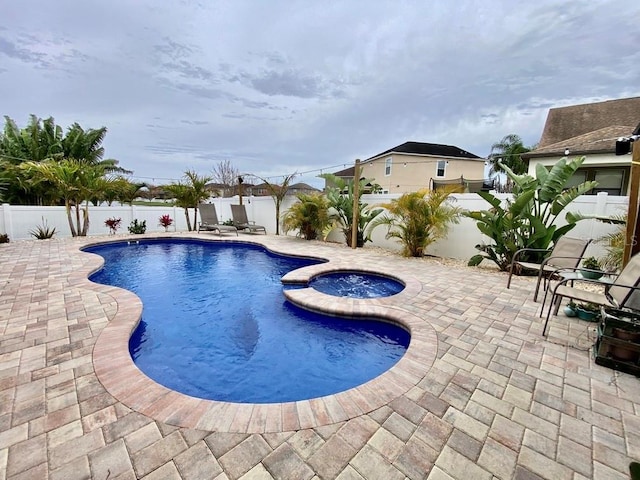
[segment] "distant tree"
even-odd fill
[[[492,174],[505,172],[501,164],[510,168],[515,174],[520,175],[526,173],[528,169],[528,163],[522,159],[521,155],[531,150],[531,147],[524,146],[521,137],[515,134],[509,134],[491,146],[491,151],[488,157],[491,168],[490,173]]]
[[[224,160],[215,165],[212,170],[212,180],[224,186],[223,196],[226,197],[233,195],[234,186],[237,184],[240,174],[239,170],[234,167],[230,160]]]

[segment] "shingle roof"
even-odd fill
[[[423,155],[429,155],[446,157],[463,158],[483,160],[481,157],[462,149],[456,146],[409,141],[373,156],[366,160],[370,160],[390,153],[401,153]]]
[[[640,121],[640,96],[631,98],[622,99],[586,104],[555,108],[550,109],[545,124],[541,139],[535,152],[549,146],[610,127],[619,126],[625,126],[630,130],[624,135],[629,135]]]
[[[627,136],[631,133],[632,127],[626,126],[610,126],[553,144],[543,147],[539,147],[532,151],[522,155],[523,158],[533,158],[541,156],[562,156],[567,148],[570,151],[570,155],[576,155],[600,153],[607,153],[615,151],[616,138]]]
[[[455,146],[420,142],[409,141],[373,156],[368,158],[363,163],[385,155],[391,153],[399,153],[419,155],[429,155],[441,157],[448,157],[469,159],[473,160],[484,161],[484,159],[474,154]],[[352,166],[340,171],[333,174],[340,177],[353,177],[355,167]]]

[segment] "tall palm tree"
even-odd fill
[[[488,157],[491,167],[490,173],[504,173],[505,171],[500,164],[505,165],[511,169],[514,173],[519,175],[527,172],[528,166],[527,162],[520,156],[533,148],[524,146],[521,137],[515,134],[509,134],[491,146],[491,151]]]
[[[264,182],[267,189],[274,200],[275,204],[276,228],[276,235],[279,235],[280,217],[280,211],[282,202],[287,194],[292,180],[297,176],[297,172],[287,175],[285,175],[281,184],[271,183],[267,180],[258,176],[257,177]]]

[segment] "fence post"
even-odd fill
[[[5,231],[8,236],[10,240],[14,239],[13,234],[13,227],[11,211],[11,205],[5,202],[2,206]]]

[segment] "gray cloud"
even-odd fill
[[[426,3],[358,0],[320,4],[274,0],[264,4],[243,0],[223,4],[113,0],[109,2],[82,2],[74,6],[35,0],[24,0],[24,6],[4,11],[0,31],[0,91],[13,93],[3,96],[3,112],[23,125],[31,112],[43,117],[51,115],[64,127],[76,121],[88,128],[107,126],[106,152],[139,175],[179,178],[187,167],[207,172],[220,159],[229,159],[243,172],[280,175],[298,170],[349,164],[356,158],[366,158],[408,140],[454,144],[479,155],[487,155],[490,145],[509,133],[519,134],[528,145],[538,142],[549,107],[638,95],[640,30],[635,25],[640,6],[627,0],[517,1],[495,0]]]

